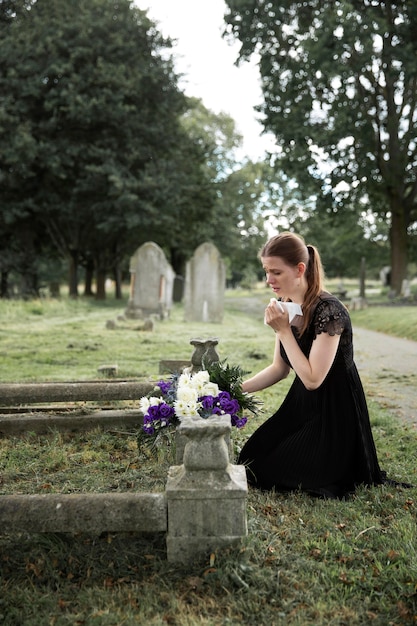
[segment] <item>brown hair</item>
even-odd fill
[[[300,329],[300,336],[304,333],[310,321],[312,308],[318,297],[323,290],[324,274],[321,259],[318,250],[310,244],[306,245],[303,238],[295,233],[288,232],[284,232],[270,238],[260,251],[259,257],[281,257],[288,265],[296,267],[302,261],[306,266],[305,276],[307,281],[307,289],[303,304],[303,323]]]

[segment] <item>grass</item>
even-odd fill
[[[363,310],[353,311],[351,315],[353,324],[367,329],[385,333],[394,336],[417,341],[417,321],[416,306],[372,306]]]
[[[120,378],[132,377],[145,379],[158,376],[160,359],[190,359],[193,351],[189,341],[193,338],[215,336],[219,338],[219,352],[222,358],[230,355],[230,359],[238,363],[248,355],[254,361],[270,358],[271,350],[270,342],[260,342],[268,346],[266,352],[261,354],[253,335],[255,331],[264,340],[271,335],[257,319],[248,324],[247,316],[233,307],[226,311],[223,324],[183,323],[183,308],[179,305],[174,306],[170,318],[163,321],[155,320],[153,332],[141,331],[141,322],[129,320],[117,321],[117,328],[113,330],[106,328],[106,321],[115,319],[124,312],[123,302],[113,302],[113,308],[88,300],[58,302],[46,300],[34,303],[0,302],[0,316],[2,320],[0,331],[0,381],[8,382],[91,380],[98,378],[97,370],[100,365],[108,363],[118,363]]]
[[[255,626],[354,625],[396,626],[417,623],[417,536],[416,517],[417,489],[383,487],[359,490],[352,499],[341,502],[318,500],[300,493],[283,495],[250,490],[248,498],[248,536],[239,548],[223,551],[185,568],[167,563],[164,535],[144,534],[62,535],[0,534],[0,622],[6,626],[84,625],[217,626],[242,624]],[[174,307],[170,319],[156,322],[152,333],[135,330],[139,322],[116,322],[125,328],[107,330],[106,321],[123,313],[124,305],[112,300],[103,304],[88,300],[70,301],[0,302],[0,379],[4,382],[97,379],[100,364],[118,362],[120,377],[157,379],[160,359],[188,359],[191,355],[190,338],[217,336],[219,356],[254,372],[270,362],[273,344],[270,331],[262,324],[264,292],[228,292],[224,322],[220,325],[183,324],[181,306]],[[0,439],[0,494],[29,493],[164,490],[167,467],[174,462],[170,448],[159,450],[157,460],[138,453],[135,432],[104,432],[96,430],[76,435],[53,432],[43,437],[33,433]],[[417,483],[417,435],[415,429],[400,422],[370,398],[369,407],[377,449],[382,467],[394,478]],[[351,313],[355,324],[366,325],[378,318],[381,331],[401,327],[405,311],[414,314],[404,326],[409,338],[415,339],[415,307],[386,307],[385,323],[382,306]],[[251,421],[243,432],[233,433],[236,449],[286,395],[289,380],[259,394],[264,403],[264,413]]]

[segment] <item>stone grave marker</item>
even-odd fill
[[[131,277],[130,296],[125,314],[127,318],[143,319],[157,313],[162,319],[168,315],[172,307],[175,272],[168,262],[162,249],[155,242],[147,242],[136,250],[135,254],[131,257],[130,268]]]
[[[224,297],[226,278],[225,266],[218,250],[214,244],[206,242],[200,245],[195,251],[193,256],[188,262],[186,266],[184,305],[185,321],[216,322],[222,322],[224,310]]]

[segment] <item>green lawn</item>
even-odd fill
[[[216,626],[245,624],[250,626],[359,625],[397,626],[417,623],[417,537],[416,520],[417,488],[401,489],[386,486],[359,490],[353,499],[341,502],[318,500],[299,493],[284,495],[250,490],[247,509],[249,533],[240,548],[223,551],[185,568],[167,563],[164,536],[108,534],[93,536],[10,534],[0,536],[0,623],[6,626],[85,625]],[[223,325],[184,324],[181,305],[175,306],[169,320],[156,321],[153,332],[137,330],[141,323],[117,321],[120,328],[108,331],[105,323],[123,313],[125,302],[70,301],[0,302],[0,381],[92,380],[99,377],[97,368],[104,363],[118,363],[120,376],[157,380],[160,359],[188,359],[193,351],[189,340],[195,337],[219,337],[218,355],[253,372],[270,362],[274,339],[258,313],[266,294],[261,292],[228,292]],[[167,469],[174,462],[169,448],[160,450],[157,459],[138,453],[135,432],[102,432],[97,430],[77,435],[52,432],[46,437],[27,432],[26,436],[0,438],[0,494],[27,493],[163,490]],[[371,420],[381,465],[391,477],[417,483],[417,430],[400,422],[370,399]],[[416,307],[372,307],[352,314],[354,324],[368,326],[378,318],[378,329],[414,339]],[[259,394],[265,410],[232,438],[236,449],[284,398],[289,380]]]

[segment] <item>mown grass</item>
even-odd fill
[[[371,306],[365,309],[351,312],[352,321],[354,325],[398,337],[417,341],[417,306],[393,306]]]
[[[219,354],[238,363],[248,357],[255,361],[270,358],[271,350],[270,334],[258,318],[249,320],[242,311],[232,307],[226,311],[223,324],[183,323],[183,308],[178,304],[172,309],[170,317],[164,321],[154,320],[154,332],[142,331],[142,322],[135,320],[117,320],[118,315],[123,315],[126,303],[113,301],[113,307],[82,299],[76,302],[68,300],[58,302],[50,300],[28,303],[0,301],[0,381],[6,382],[90,380],[98,378],[97,369],[101,364],[117,363],[119,377],[151,378],[158,375],[160,359],[189,359],[194,351],[189,341],[193,338],[216,336],[219,340]],[[105,326],[108,320],[116,322],[116,329],[110,330]]]
[[[298,493],[284,495],[250,490],[248,498],[248,536],[238,549],[224,550],[184,568],[167,563],[164,535],[147,534],[59,535],[4,534],[0,536],[0,623],[7,625],[132,625],[216,626],[244,624],[256,626],[306,625],[396,625],[417,623],[417,563],[416,488],[406,489],[386,486],[359,490],[352,499],[340,502],[320,500]],[[190,338],[218,336],[220,357],[254,372],[269,362],[274,344],[270,330],[263,325],[261,312],[265,293],[233,292],[227,296],[225,320],[222,325],[183,324],[181,306],[175,307],[169,320],[156,321],[152,334],[133,329],[141,323],[116,322],[125,328],[107,330],[105,322],[123,312],[123,303],[83,301],[0,302],[0,378],[3,382],[96,379],[99,364],[118,362],[120,376],[157,379],[160,359],[188,359],[191,355]],[[169,446],[159,450],[157,459],[138,452],[135,432],[93,432],[75,435],[51,431],[49,435],[26,434],[21,437],[3,437],[0,441],[0,494],[30,493],[164,490],[167,469],[174,459]],[[417,483],[417,430],[401,423],[371,399],[369,403],[374,435],[381,464],[392,478]],[[236,449],[285,396],[290,380],[260,394],[265,412],[250,421],[246,429],[232,435]],[[388,307],[390,313],[386,323],[391,327],[398,308]],[[365,324],[369,309],[352,315]],[[398,311],[398,324],[405,310],[415,312],[414,306]]]

